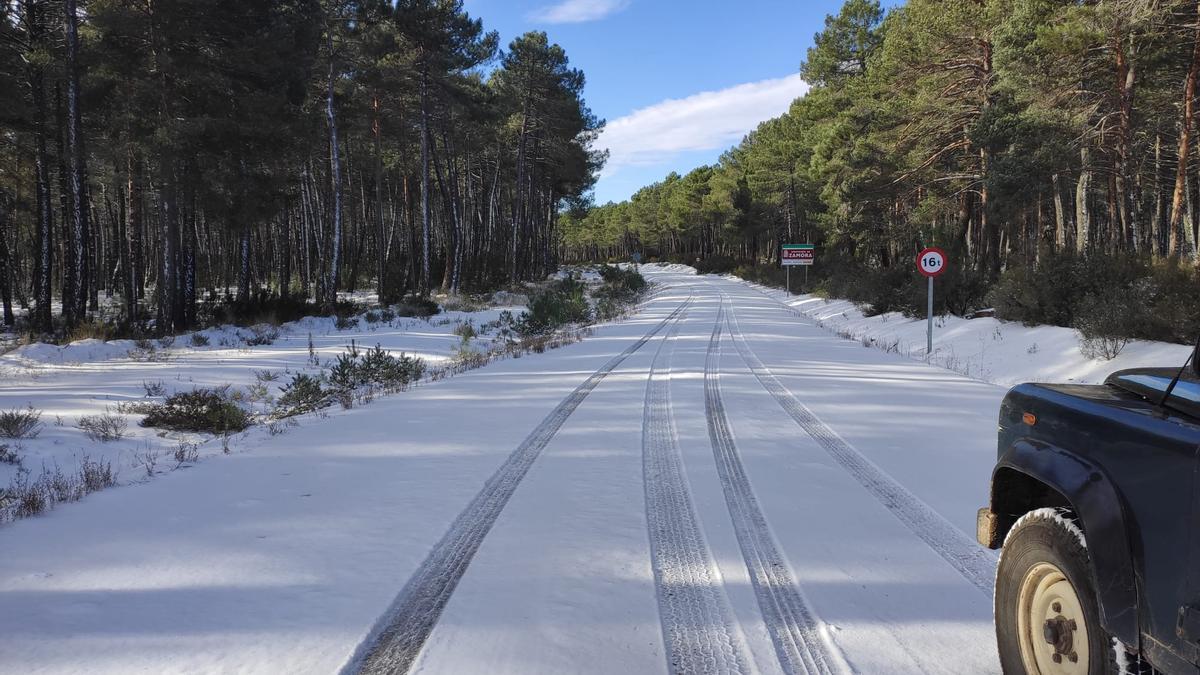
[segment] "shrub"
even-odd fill
[[[210,341],[208,337],[201,333],[193,333],[190,338],[190,342],[193,347],[204,347],[209,345]]]
[[[143,386],[146,398],[159,397],[164,396],[166,392],[165,384],[161,381],[143,381]]]
[[[76,501],[91,493],[116,485],[116,474],[110,463],[84,456],[75,474],[67,474],[56,464],[51,468],[43,467],[41,474],[34,480],[30,480],[30,474],[23,470],[18,472],[7,489],[0,492],[0,521],[36,516],[60,503]]]
[[[281,296],[258,292],[251,300],[240,302],[229,300],[222,302],[212,301],[200,306],[200,325],[217,325],[230,324],[246,327],[261,324],[269,324],[275,326],[301,319],[308,316],[322,315],[324,309],[332,309],[335,314],[342,316],[353,314],[355,310],[354,304],[347,302],[339,302],[332,308],[325,308],[309,302],[301,295],[291,295]]]
[[[644,277],[634,269],[627,269],[615,266],[603,265],[599,269],[599,273],[605,284],[595,293],[599,299],[609,298],[619,302],[629,303],[634,301],[647,289],[647,283]]]
[[[243,336],[243,342],[248,346],[270,346],[279,338],[279,330],[270,324],[258,324],[250,328],[251,334],[248,336]]]
[[[84,456],[80,463],[79,473],[78,474],[82,488],[82,493],[79,497],[116,485],[116,475],[109,461],[91,460],[89,456]]]
[[[7,444],[0,444],[0,463],[15,465],[20,465],[22,461],[20,456],[17,451],[18,450],[11,445]]]
[[[596,304],[595,312],[596,318],[601,321],[611,321],[620,318],[626,306],[625,304],[613,299],[609,297],[601,297]]]
[[[12,439],[31,439],[36,437],[40,432],[43,426],[40,420],[42,413],[31,406],[25,409],[14,409],[0,412],[0,437]]]
[[[787,271],[777,265],[753,264],[740,265],[733,271],[734,275],[747,281],[780,288],[785,288],[787,284]],[[794,291],[800,289],[803,276],[802,272],[798,274],[793,274],[792,285]]]
[[[253,371],[258,382],[262,383],[279,381],[280,373],[265,369],[260,371]]]
[[[195,443],[181,442],[176,447],[173,454],[174,459],[176,462],[176,468],[180,467],[184,464],[195,464],[199,458],[198,447]]]
[[[1063,326],[1072,326],[1076,306],[1084,289],[1077,289],[1075,285],[1079,264],[1073,254],[1044,256],[1037,266],[1030,267],[1018,266],[1005,271],[988,295],[988,302],[996,311],[996,316],[1004,320],[1019,321],[1026,325],[1045,324]]]
[[[584,293],[584,284],[573,278],[567,278],[556,283],[546,290],[536,295],[531,301],[528,309],[518,322],[518,332],[525,336],[540,335],[548,333],[564,325],[574,323],[585,323],[591,320],[591,311]]]
[[[119,440],[124,437],[129,423],[123,416],[111,414],[85,416],[78,419],[77,426],[92,440],[98,442],[109,442]]]
[[[453,334],[461,338],[464,344],[471,342],[469,341],[479,336],[475,328],[473,322],[469,321],[458,323],[453,330]]]
[[[462,312],[476,312],[481,311],[486,308],[486,301],[476,298],[460,296],[454,296],[447,298],[442,304],[443,311]]]
[[[153,406],[141,423],[144,427],[155,427],[177,431],[204,432],[218,434],[242,431],[251,425],[251,418],[245,410],[230,399],[228,387],[217,389],[201,389],[173,394],[164,403]]]
[[[305,414],[327,406],[329,395],[323,390],[319,379],[303,373],[297,373],[293,378],[291,382],[283,387],[277,403],[276,416],[282,418]]]
[[[1142,288],[1130,288],[1115,292],[1108,297],[1092,296],[1082,301],[1076,311],[1075,326],[1080,335],[1080,348],[1084,356],[1090,359],[1112,360],[1118,356],[1145,320],[1145,294]]]
[[[357,317],[344,317],[340,316],[336,318],[335,324],[335,328],[340,331],[352,330],[358,328],[359,324]]]
[[[1200,332],[1200,270],[1188,262],[1163,261],[1153,267],[1149,281],[1151,310],[1147,314],[1147,322],[1142,327],[1144,333],[1138,337],[1193,345]]]
[[[340,355],[329,370],[328,380],[336,393],[347,393],[365,385],[379,385],[389,388],[402,388],[421,378],[426,370],[423,360],[402,355],[398,357],[390,354],[378,346],[362,354],[353,348]]]
[[[380,312],[372,310],[365,313],[364,318],[368,324],[375,324],[379,323],[383,320]]]
[[[95,319],[90,319],[79,323],[71,329],[67,338],[68,342],[73,342],[86,339],[94,339],[106,341],[112,338],[113,334],[113,327],[102,321]]]
[[[356,352],[346,352],[338,356],[330,368],[327,376],[330,383],[336,391],[349,391],[366,382],[361,381],[360,371],[358,367],[357,356]]]
[[[397,315],[403,317],[427,317],[434,316],[440,313],[441,309],[438,304],[429,298],[417,296],[408,296],[403,302],[397,305],[394,309]]]
[[[731,257],[723,255],[711,255],[695,262],[693,265],[699,274],[728,274],[733,272],[737,267],[737,262]]]

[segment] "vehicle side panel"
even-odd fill
[[[1128,645],[1139,643],[1130,639],[1131,623],[1126,612],[1136,606],[1141,631],[1184,657],[1188,649],[1175,634],[1176,616],[1187,589],[1193,468],[1200,439],[1200,425],[1179,415],[1165,413],[1152,404],[1106,386],[1059,386],[1023,385],[1011,391],[1001,411],[1000,450],[1002,465],[1043,477],[1068,498],[1079,515],[1090,546],[1107,629]],[[1038,418],[1032,427],[1022,421],[1026,411]]]

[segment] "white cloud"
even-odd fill
[[[534,13],[531,18],[535,20],[553,24],[582,23],[602,19],[625,8],[630,4],[631,0],[564,0],[557,4],[543,8]]]
[[[806,93],[809,87],[798,74],[786,77],[744,84],[718,91],[700,93],[683,99],[669,100],[641,109],[608,123],[597,144],[610,151],[610,159],[604,170],[604,176],[611,176],[623,167],[663,164],[686,152],[721,150],[733,146],[762,122],[782,114],[788,110],[792,102]]]

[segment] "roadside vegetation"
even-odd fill
[[[329,409],[368,405],[381,396],[401,392],[424,381],[438,381],[507,358],[520,358],[578,342],[591,333],[594,322],[622,318],[644,297],[649,285],[636,270],[602,265],[594,269],[575,269],[543,282],[516,285],[495,295],[446,298],[444,305],[462,311],[491,310],[488,321],[441,315],[443,307],[431,300],[420,299],[359,312],[325,324],[332,329],[370,332],[412,315],[430,326],[453,326],[448,331],[459,343],[450,360],[431,365],[420,358],[374,346],[366,349],[353,339],[336,355],[318,351],[309,333],[307,358],[298,369],[247,371],[248,384],[173,389],[167,380],[148,379],[137,382],[138,398],[122,401],[97,414],[79,416],[72,424],[58,415],[50,415],[56,432],[73,426],[92,445],[69,460],[73,471],[50,461],[39,467],[26,466],[22,443],[32,443],[44,428],[43,411],[30,407],[0,411],[0,463],[18,467],[8,486],[0,489],[0,522],[32,516],[118,482],[111,453],[130,453],[134,460],[125,467],[133,479],[142,480],[193,465],[201,459],[201,448],[210,441],[219,444],[220,453],[230,453],[243,435],[256,429],[271,436],[289,432],[303,415],[327,416]],[[304,346],[304,334],[295,334],[295,325],[284,327],[259,322],[237,332],[239,353],[270,346],[282,338]],[[197,347],[194,340],[139,339],[134,350],[144,362],[180,357],[172,349]],[[153,440],[130,431],[130,422],[155,431]],[[496,305],[526,304],[527,311],[496,310]]]
[[[432,312],[431,295],[482,292],[544,278],[559,268],[558,213],[583,203],[605,160],[592,146],[602,125],[583,99],[585,76],[546,32],[530,31],[506,44],[458,2],[240,2],[198,18],[186,3],[143,12],[125,0],[24,0],[0,7],[0,191],[0,332],[18,332],[29,342],[161,337],[216,325],[276,325],[311,315],[350,317],[361,311],[339,300],[345,292],[373,291],[379,303],[412,317]]]
[[[915,256],[926,245],[946,249],[950,262],[935,298],[938,312],[965,316],[990,308],[1002,319],[1077,328],[1088,348],[1103,357],[1131,338],[1192,343],[1200,331],[1197,229],[1200,225],[1195,100],[1200,61],[1197,4],[1181,0],[1050,3],[1033,0],[989,0],[977,3],[912,0],[886,12],[876,0],[848,0],[818,35],[800,70],[811,90],[783,116],[764,123],[714,164],[646,186],[627,201],[572,214],[562,223],[571,260],[628,260],[632,254],[782,287],[781,244],[814,243],[818,257],[805,286],[802,269],[792,271],[792,289],[856,301],[871,313],[924,313],[924,279],[915,271]]]

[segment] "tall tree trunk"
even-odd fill
[[[372,98],[372,108],[373,112],[372,129],[375,155],[374,178],[375,197],[376,253],[377,292],[381,303],[386,304],[392,300],[388,283],[387,272],[390,238],[387,234],[384,213],[383,180],[384,167],[382,147],[381,99],[377,95]]]
[[[248,303],[251,299],[250,293],[251,281],[251,262],[250,258],[251,242],[251,233],[249,227],[243,227],[239,237],[238,254],[238,273],[237,302],[242,303]]]
[[[172,174],[171,162],[169,158],[163,158],[158,189],[159,197],[159,213],[161,265],[157,287],[158,302],[157,325],[159,334],[168,334],[174,331],[175,302],[178,286],[178,264],[179,238],[178,217],[175,198],[175,178]]]
[[[327,88],[326,112],[329,134],[329,148],[330,176],[332,184],[332,225],[328,269],[325,284],[326,295],[322,302],[330,309],[336,304],[341,261],[342,229],[342,180],[338,130],[334,106],[334,78],[335,74],[332,35],[331,28],[327,36],[330,53],[330,63],[328,73]]]
[[[430,198],[430,130],[428,88],[428,75],[423,69],[420,84],[420,102],[421,188],[420,200],[421,216],[421,263],[418,290],[423,296],[431,290],[431,212],[432,206]]]
[[[64,0],[67,70],[67,149],[70,165],[69,191],[72,238],[70,244],[73,249],[70,259],[73,266],[72,275],[72,312],[68,319],[69,326],[78,321],[85,310],[88,299],[88,282],[90,271],[88,263],[89,237],[88,203],[86,191],[86,159],[83,142],[80,103],[80,81],[78,57],[79,46],[77,4],[76,0]]]
[[[1080,148],[1081,168],[1081,173],[1077,184],[1075,201],[1076,223],[1076,237],[1075,248],[1077,253],[1083,253],[1087,251],[1091,232],[1091,220],[1089,200],[1089,195],[1092,177],[1091,168],[1090,150],[1086,144]]]
[[[1154,149],[1154,208],[1150,231],[1149,250],[1152,256],[1157,257],[1163,255],[1163,234],[1164,200],[1162,180],[1162,134],[1156,134]]]
[[[1129,244],[1135,252],[1141,249],[1142,239],[1141,225],[1131,212],[1131,204],[1137,204],[1136,196],[1130,194],[1131,156],[1134,96],[1137,72],[1136,65],[1136,45],[1131,36],[1128,40],[1128,54],[1125,49],[1125,41],[1119,33],[1115,38],[1116,81],[1119,114],[1118,121],[1117,164],[1114,179],[1118,226],[1112,229],[1120,233],[1118,250]]]
[[[1180,253],[1180,230],[1183,220],[1183,210],[1185,206],[1185,195],[1187,188],[1187,174],[1191,145],[1191,137],[1194,119],[1197,79],[1200,74],[1200,20],[1198,20],[1190,65],[1185,81],[1182,116],[1180,121],[1177,170],[1169,225],[1169,239],[1168,254],[1172,257],[1177,257]],[[1200,12],[1200,2],[1197,2],[1198,10]]]
[[[46,118],[48,114],[45,91],[44,75],[41,67],[31,66],[29,73],[29,83],[32,93],[34,119],[35,207],[36,224],[34,230],[34,279],[33,290],[35,301],[32,322],[34,330],[47,332],[52,329],[53,241],[54,230],[47,146]]]
[[[144,229],[143,164],[139,153],[131,143],[127,150],[127,178],[126,239],[123,249],[127,252],[128,264],[124,275],[126,279],[126,302],[129,321],[135,320],[138,314],[138,301],[144,298],[144,261],[142,239],[142,233]]]
[[[76,305],[77,297],[75,276],[77,271],[77,246],[72,212],[70,176],[71,172],[65,130],[67,123],[61,84],[55,83],[55,109],[56,131],[55,136],[57,160],[61,235],[59,239],[59,258],[62,270],[60,277],[61,311],[62,321],[68,328],[75,325],[77,310]]]
[[[16,323],[12,305],[12,281],[13,277],[12,262],[8,245],[9,235],[9,214],[5,196],[0,192],[0,305],[2,305],[4,326],[12,327]]]
[[[1052,178],[1053,202],[1055,214],[1055,219],[1054,242],[1056,251],[1061,252],[1065,251],[1067,247],[1067,241],[1066,218],[1062,192],[1060,173],[1053,173]]]

